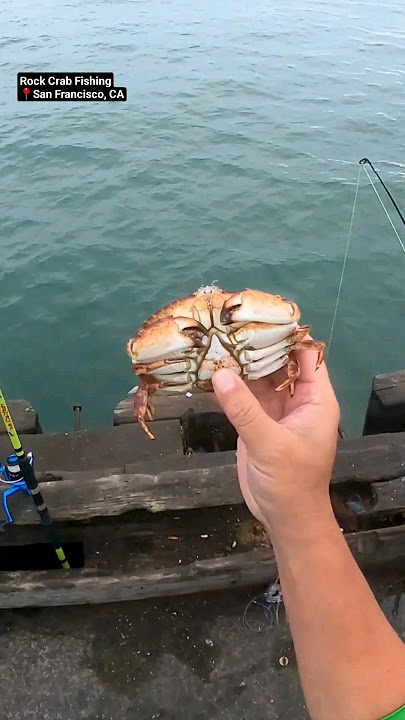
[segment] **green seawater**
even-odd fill
[[[40,0],[3,0],[1,14],[0,198],[1,208],[0,271],[0,382],[8,398],[26,397],[37,408],[45,431],[70,431],[73,403],[82,403],[84,427],[111,425],[113,408],[136,381],[125,353],[126,342],[144,319],[162,305],[214,281],[227,290],[253,287],[291,297],[302,308],[302,321],[311,324],[313,337],[328,340],[359,171],[358,159],[367,155],[379,170],[405,212],[404,61],[405,10],[403,4],[333,0],[305,0],[289,3],[279,0],[160,0]],[[343,424],[350,433],[360,432],[373,374],[404,368],[404,256],[365,174],[362,170],[346,271],[328,365],[342,408]],[[115,83],[128,88],[127,103],[16,103],[16,73],[24,71],[115,72]],[[403,239],[405,229],[393,218]]]

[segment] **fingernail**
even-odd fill
[[[216,371],[212,377],[212,382],[215,390],[225,393],[235,388],[236,382],[235,374],[231,371],[226,369],[222,369],[217,371]]]

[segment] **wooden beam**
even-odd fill
[[[65,473],[63,481],[45,482],[41,484],[41,489],[54,521],[65,522],[77,521],[97,517],[111,517],[139,509],[147,510],[153,513],[175,510],[236,504],[243,502],[236,476],[236,465],[225,465],[207,469],[203,467],[190,470],[161,472],[157,475],[143,473],[102,476],[94,480],[77,482],[77,477],[69,480]],[[12,497],[9,503],[16,525],[31,525],[37,522],[36,511],[32,503],[27,502],[28,498],[19,495]]]
[[[275,576],[276,564],[272,554],[263,555],[259,550],[253,552],[229,557],[214,558],[210,560],[198,561],[186,566],[180,566],[144,573],[126,573],[120,574],[110,571],[85,570],[3,573],[0,588],[0,608],[6,608],[32,606],[51,606],[111,602],[182,594],[241,586],[259,582],[265,583]]]
[[[274,580],[278,572],[272,549],[257,549],[246,553],[238,553],[225,557],[216,557],[206,560],[196,561],[188,565],[152,570],[144,573],[135,571],[123,573],[117,571],[84,569],[85,570],[2,573],[0,587],[0,608],[13,608],[31,606],[53,606],[110,602],[176,595],[268,583]],[[362,568],[374,566],[381,562],[387,564],[405,556],[405,526],[380,530],[375,530],[347,536],[348,545]]]
[[[138,511],[115,517],[97,517],[88,522],[68,523],[56,523],[61,543],[80,542],[94,546],[120,539],[125,541],[132,537],[141,540],[157,539],[175,536],[180,539],[207,534],[220,536],[225,531],[230,532],[244,522],[253,522],[252,517],[246,505],[236,505],[211,508],[198,508],[194,510],[180,510],[155,514]],[[28,525],[14,523],[5,527],[4,532],[0,532],[0,549],[18,545],[45,544],[49,542],[40,524]]]
[[[403,472],[405,464],[405,432],[403,433],[392,433],[354,438],[345,438],[340,440],[333,475],[332,482],[343,482],[349,480],[371,482],[399,477]],[[184,395],[162,396],[154,396],[151,401],[153,406],[156,420],[185,417],[189,411],[197,416],[204,413],[222,413],[221,409],[216,401],[214,393],[207,393],[195,392],[189,398]],[[133,407],[133,390],[128,395],[117,407],[114,414],[114,424],[129,423],[134,423]]]
[[[338,447],[332,475],[332,484],[338,484],[350,481],[367,484],[396,478],[404,475],[405,463],[405,433],[395,433],[345,439],[338,442]],[[140,469],[147,472],[151,470],[157,473],[164,470],[179,470],[200,467],[210,468],[219,465],[233,465],[236,461],[235,450],[225,452],[195,453],[189,458],[182,456],[161,458],[156,456],[152,457],[146,462],[136,462],[126,466],[126,472],[135,472]]]
[[[341,440],[338,444],[338,448],[332,476],[332,482],[337,483],[349,481],[367,482],[367,483],[397,478],[403,475],[405,466],[405,433],[386,434],[376,435]]]
[[[151,397],[150,402],[154,412],[154,420],[163,420],[178,419],[182,417],[184,413],[191,410],[197,413],[206,412],[215,412],[222,411],[213,392],[204,392],[195,390],[189,398],[184,394],[162,395],[155,395]],[[133,409],[134,395],[137,388],[132,388],[127,395],[117,406],[114,411],[113,421],[114,425],[118,425],[136,422]]]
[[[100,430],[82,431],[65,434],[49,435],[45,434],[22,436],[24,447],[34,450],[36,461],[36,469],[39,474],[52,472],[63,476],[68,472],[82,472],[99,471],[99,476],[107,475],[112,469],[130,465],[138,470],[149,472],[148,462],[151,471],[188,469],[188,459],[184,456],[180,420],[155,420],[152,426],[157,440],[150,440],[136,423]],[[369,483],[392,479],[404,475],[405,459],[405,433],[387,434],[340,440],[332,477],[332,483],[352,481]],[[205,466],[228,464],[229,455],[222,452],[204,453],[194,453],[195,463]],[[0,458],[4,458],[10,451],[8,437],[0,436]],[[202,403],[204,398],[210,403],[209,392],[196,396],[195,402]],[[177,398],[164,398],[171,401]]]
[[[375,502],[371,508],[366,509],[366,514],[385,514],[389,515],[395,513],[405,513],[405,476],[397,479],[381,483],[376,483],[371,486],[375,498]]]
[[[111,517],[137,510],[146,510],[153,513],[176,510],[239,504],[244,502],[239,487],[233,452],[203,455],[192,458],[179,458],[178,466],[184,469],[168,470],[155,473],[129,472],[98,474],[93,471],[82,473],[62,473],[63,480],[41,483],[45,499],[55,520],[61,522],[79,521],[96,517]],[[35,508],[25,498],[14,496],[9,502],[16,524],[28,525],[37,523]],[[368,474],[381,476],[381,472],[376,472],[377,456],[374,452],[374,464],[371,468],[365,454],[360,450],[360,458],[357,462],[355,473],[357,480],[369,485]],[[404,505],[398,487],[393,495],[392,507],[396,497],[399,501],[398,510]],[[333,474],[332,483],[347,482],[347,476]],[[384,483],[372,485],[377,497],[384,492]],[[356,463],[356,450],[351,450],[352,466]],[[388,465],[384,470],[388,477],[391,473]],[[382,507],[387,508],[387,501],[381,499]],[[344,449],[345,461],[347,466],[347,451]],[[385,465],[380,457],[381,469]],[[125,469],[134,468],[133,463]],[[385,449],[382,457],[386,457]]]
[[[155,441],[148,438],[138,424],[101,429],[58,434],[22,435],[21,439],[24,449],[33,451],[35,456],[35,466],[38,473],[52,471],[85,472],[98,469],[102,475],[105,469],[122,466],[132,462],[144,462],[165,456],[169,458],[179,455],[183,456],[183,445],[179,420],[163,420],[154,422]],[[5,458],[10,451],[10,443],[7,436],[0,436],[0,459]]]
[[[37,412],[34,409],[28,401],[22,399],[20,400],[9,400],[7,404],[15,426],[18,434],[35,434],[42,433]],[[3,422],[0,422],[0,436],[4,435],[6,440],[8,441],[7,454],[11,452],[10,442],[6,436],[6,431]]]
[[[401,476],[405,461],[405,433],[396,432],[351,439],[346,437],[342,438],[339,443],[339,452],[335,466],[333,482],[340,482],[347,480],[365,481],[369,482]],[[182,418],[191,412],[196,416],[205,413],[223,413],[215,398],[215,394],[211,392],[206,393],[196,390],[189,398],[185,394],[165,395],[156,395],[151,398],[151,403],[154,409],[154,416],[155,420]],[[133,399],[136,388],[132,388],[126,397],[119,403],[114,412],[114,425],[129,423],[135,423],[133,411]],[[392,385],[394,375],[402,382],[404,373],[396,373],[388,376]]]

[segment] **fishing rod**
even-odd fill
[[[346,245],[335,305],[329,338],[327,345],[327,352],[329,353],[331,347],[334,331],[338,308],[340,300],[343,282],[351,240],[353,223],[360,182],[361,167],[359,170],[351,216]],[[368,164],[385,190],[405,227],[405,218],[388,188],[368,158],[364,157],[359,161],[359,165],[363,167],[373,189],[382,207],[393,230],[400,246],[405,254],[405,246],[398,233],[371,177],[366,167]]]
[[[368,158],[362,158],[359,162],[360,165],[364,165],[368,164],[384,188],[391,201],[404,225],[405,227],[405,219],[401,211],[391,193],[379,174],[372,164]]]
[[[405,227],[405,218],[388,188],[368,158],[362,158],[358,164],[362,165],[379,200],[395,233],[402,250],[405,252],[405,247],[397,232],[379,195],[369,175],[365,166],[368,164],[380,182],[386,192],[403,224]],[[402,596],[401,592],[395,596],[392,612],[394,618],[398,616],[399,607]]]
[[[59,561],[64,569],[71,569],[60,543],[57,531],[53,525],[48,509],[45,503],[36,478],[33,466],[23,449],[1,389],[0,387],[0,412],[10,441],[15,454],[13,464],[16,470],[19,467],[20,472],[27,489],[33,500],[39,515],[40,521],[45,531],[46,536],[54,549]]]

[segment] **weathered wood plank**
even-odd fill
[[[125,472],[130,473],[134,473],[141,472],[157,474],[166,471],[174,472],[188,470],[195,470],[216,468],[220,466],[236,466],[236,453],[233,449],[229,451],[206,453],[193,453],[190,455],[181,455],[166,457],[161,457],[153,456],[149,461],[130,463],[125,465]]]
[[[371,486],[375,499],[375,504],[370,508],[366,509],[366,514],[388,514],[405,512],[405,476],[397,479],[381,483],[376,483]]]
[[[405,433],[383,433],[378,436],[379,440],[378,444],[371,438],[371,442],[367,445],[367,437],[351,439],[345,437],[343,441],[346,445],[346,455],[342,454],[338,455],[335,467],[335,477],[337,482],[343,479],[352,479],[361,481],[367,473],[367,481],[374,481],[397,477],[402,474],[405,463]],[[195,391],[190,398],[183,394],[155,396],[151,398],[151,403],[154,408],[154,416],[156,420],[184,417],[189,411],[196,414],[209,413],[223,413],[216,400],[214,393],[207,393]],[[114,425],[136,422],[133,412],[133,399],[136,388],[132,388],[126,397],[119,403],[114,412]],[[398,373],[387,376],[378,376],[381,378],[390,377],[390,388],[393,384],[393,377],[397,378],[396,385],[403,380],[403,373]],[[352,451],[357,455],[353,462]],[[389,476],[384,474],[388,466]]]
[[[165,470],[173,471],[201,467],[211,467],[235,463],[235,451],[204,453],[195,453],[188,457],[184,456],[178,433],[179,427],[176,421],[156,421],[154,427],[157,437],[156,441],[149,440],[137,425],[112,428],[108,430],[62,435],[44,435],[32,437],[31,445],[36,453],[38,477],[45,477],[45,473],[53,473],[60,477],[70,478],[68,472],[75,472],[79,482],[81,473],[95,471],[94,476],[110,473],[112,469],[126,466],[127,472],[135,472],[139,469],[156,473]],[[391,479],[402,476],[405,470],[405,433],[395,433],[340,440],[333,470],[332,483],[340,483],[350,480],[367,483]],[[3,438],[4,449],[0,441],[0,454],[9,450]],[[168,455],[162,450],[169,450]]]
[[[161,395],[155,395],[151,397],[150,402],[154,412],[154,421],[160,420],[180,419],[185,412],[192,410],[196,412],[216,412],[221,411],[213,392],[200,392],[197,390],[192,393],[191,397],[187,397],[185,394]],[[134,395],[136,388],[132,388],[128,394],[117,406],[114,411],[113,425],[118,425],[136,422],[133,410]]]
[[[379,375],[373,378],[372,388],[369,400],[364,423],[363,435],[370,435],[378,433],[393,432],[400,432],[405,430],[405,370]]]
[[[220,463],[223,455],[227,456],[228,463],[204,466],[202,460],[215,454],[201,455],[200,462],[194,457],[195,467],[191,467],[192,458],[183,458],[189,465],[180,464],[184,469],[162,471],[158,473],[133,473],[129,472],[95,476],[93,471],[80,474],[63,472],[63,482],[57,480],[41,484],[45,499],[55,520],[62,522],[71,522],[97,517],[111,517],[139,509],[146,510],[153,513],[176,510],[239,504],[243,502],[239,487],[233,452],[216,454]],[[16,496],[9,501],[16,524],[25,525],[36,524],[36,512],[26,497]],[[374,490],[377,494],[384,490],[376,485]],[[133,468],[133,463],[125,469]],[[399,498],[398,491],[394,494]],[[356,474],[359,479],[358,468]]]
[[[156,421],[154,427],[155,441],[150,440],[141,429],[139,425],[129,425],[99,430],[79,431],[66,434],[49,434],[20,436],[25,449],[34,451],[37,472],[45,472],[50,470],[85,471],[121,466],[133,462],[143,462],[157,457],[183,455],[183,447],[179,420]],[[10,451],[10,444],[7,436],[1,436],[0,441],[0,458],[5,458]]]
[[[346,439],[338,441],[338,448],[332,475],[332,483],[337,484],[350,481],[369,483],[393,479],[405,475],[405,433],[396,433]],[[223,464],[232,464],[236,457],[234,450],[225,453],[195,453],[190,458],[180,457],[163,458],[151,457],[150,465],[135,463],[126,468],[135,473],[137,468],[147,471],[149,467],[154,473],[163,470],[179,470],[191,467],[212,467]],[[190,461],[190,465],[185,464]]]
[[[401,393],[405,391],[405,370],[402,370],[393,372],[389,373],[376,375],[373,382],[373,389],[378,390],[387,390],[391,388],[401,387]],[[401,396],[405,401],[405,394]]]
[[[0,608],[32,606],[43,606],[111,602],[191,593],[206,590],[222,589],[260,582],[266,582],[275,576],[276,566],[272,553],[264,555],[259,551],[195,562],[189,565],[142,573],[129,573],[119,574],[92,570],[50,571],[31,573],[8,573],[0,574]]]
[[[338,444],[338,449],[333,471],[332,482],[337,483],[350,480],[362,482],[372,482],[391,479],[402,476],[405,470],[405,433],[389,433],[380,435],[373,435],[351,439],[341,440]]]
[[[109,469],[131,464],[137,468],[146,469],[146,463],[150,463],[154,473],[159,469],[176,470],[188,467],[184,454],[179,420],[154,420],[155,441],[149,439],[135,423],[108,429],[76,432],[67,434],[21,436],[25,447],[34,451],[36,458],[36,467],[38,474],[49,472],[86,472],[99,469],[101,475],[108,474]],[[369,482],[392,479],[405,473],[405,433],[387,434],[340,440],[331,482],[337,483],[349,480]],[[222,453],[195,453],[196,463],[223,464]],[[7,436],[0,436],[0,460],[11,451]],[[210,394],[202,393],[200,398],[205,398]]]
[[[225,529],[228,530],[239,526],[241,522],[252,521],[252,516],[245,505],[236,505],[211,508],[199,508],[195,510],[179,510],[154,514],[138,511],[120,516],[104,518],[97,517],[88,522],[78,522],[74,524],[57,523],[57,528],[62,545],[72,542],[83,542],[94,546],[106,541],[110,542],[117,539],[126,540],[133,537],[142,540],[153,538],[165,538],[172,536],[188,538],[193,535],[199,536],[203,534],[217,535]],[[0,547],[49,543],[48,539],[40,525],[21,525],[14,523],[5,527],[4,532],[0,532]]]
[[[347,542],[354,556],[361,567],[377,567],[382,565],[386,565],[400,558],[405,557],[405,525],[391,527],[347,534],[345,536]]]
[[[18,434],[36,434],[42,432],[39,421],[38,415],[32,406],[28,401],[22,399],[20,400],[9,400],[7,404],[12,418]],[[3,422],[0,422],[0,436],[4,435],[6,438],[6,431]],[[10,443],[7,449],[8,450],[7,455],[10,451]]]
[[[78,521],[94,517],[111,517],[138,509],[148,510],[153,513],[171,510],[190,509],[223,505],[230,505],[243,502],[236,476],[236,466],[232,465],[207,469],[201,468],[190,471],[163,472],[158,475],[137,473],[100,477],[95,481],[77,482],[77,479],[41,483],[41,488],[46,502],[54,520],[62,522]],[[11,498],[10,505],[15,522],[20,525],[36,524],[36,510],[26,497],[19,495]]]
[[[81,482],[92,480],[96,480],[102,476],[119,475],[125,473],[131,474],[136,473],[158,474],[165,470],[176,471],[183,471],[203,468],[207,469],[225,465],[236,465],[236,451],[231,451],[210,453],[185,455],[180,453],[168,455],[153,454],[145,459],[140,458],[135,462],[128,463],[124,466],[108,467],[83,471],[50,470],[44,471],[37,471],[36,475],[38,482],[47,482],[59,480],[74,480]]]
[[[272,550],[261,548],[245,553],[238,553],[228,556],[193,562],[188,565],[148,571],[143,573],[135,571],[124,573],[86,569],[85,570],[0,573],[0,608],[13,608],[31,606],[51,606],[110,602],[150,598],[160,596],[180,595],[211,590],[268,583],[275,579],[278,571]],[[347,541],[352,552],[362,568],[373,566],[381,562],[387,564],[405,556],[405,526],[375,531],[370,531],[347,536]]]

